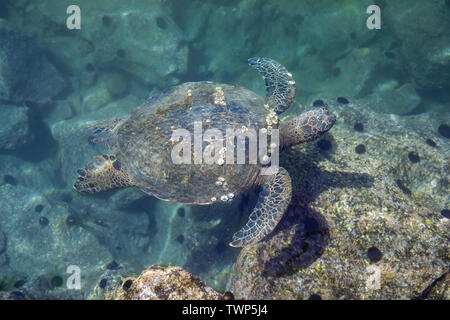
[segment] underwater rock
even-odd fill
[[[51,159],[38,162],[39,164],[24,160],[15,156],[8,154],[0,154],[0,184],[20,185],[32,190],[46,190],[59,183],[59,173],[55,171],[55,161]]]
[[[327,60],[335,60],[345,55],[360,44],[370,42],[375,36],[375,32],[363,26],[368,16],[365,9],[373,3],[370,1],[365,0],[363,1],[351,1],[343,3],[328,1],[326,5],[316,6],[311,2],[304,2],[302,6],[295,3],[298,12],[302,14],[305,18],[303,25],[308,27],[302,28],[303,36],[310,45],[316,49],[318,54]]]
[[[28,107],[19,107],[0,104],[0,111],[2,116],[0,118],[0,149],[9,150],[14,150],[19,148],[32,140],[33,136],[30,131],[29,125],[28,114]]]
[[[98,3],[86,0],[76,2],[82,12],[81,29],[73,31],[79,33],[73,36],[81,37],[89,43],[91,47],[87,49],[89,60],[85,58],[79,67],[84,69],[86,63],[90,63],[96,68],[112,68],[126,73],[148,86],[154,86],[162,88],[177,83],[177,74],[186,72],[188,52],[187,48],[182,42],[182,34],[180,29],[173,21],[165,6],[156,1],[144,2],[136,2],[132,7],[128,4],[118,0]],[[66,1],[52,0],[36,4],[38,16],[43,16],[49,25],[50,30],[56,33],[55,27],[61,25],[61,15],[70,3]],[[70,42],[72,38],[68,36],[65,41]],[[83,70],[75,70],[79,72]]]
[[[389,113],[403,115],[410,113],[421,103],[421,99],[417,93],[413,85],[409,83],[403,85],[399,87],[396,87],[397,83],[394,81],[379,85],[368,98],[368,105],[374,110],[378,112]]]
[[[100,109],[113,102],[121,101],[118,103],[125,103],[118,98],[123,98],[128,89],[128,80],[125,75],[117,72],[102,72],[94,86],[87,89],[83,92],[81,99],[81,105],[77,111],[81,114],[85,115],[89,113]]]
[[[83,38],[80,33],[73,31],[75,32],[62,34],[57,32],[53,36],[46,35],[39,37],[39,41],[48,48],[62,69],[68,76],[77,78],[81,83],[83,89],[89,88],[94,82],[97,69],[93,55],[94,48],[94,44],[87,39]],[[36,12],[36,15],[41,18],[40,24],[49,23],[47,28],[39,28],[32,30],[35,32],[41,32],[45,29],[47,33],[55,27],[45,20],[43,15],[39,12]]]
[[[228,245],[232,238],[233,232],[248,220],[248,215],[256,204],[257,194],[256,190],[252,190],[241,199],[224,204],[220,203],[209,206],[184,205],[186,212],[186,217],[180,217],[177,210],[177,219],[175,222],[185,227],[176,227],[183,232],[184,240],[182,244],[177,242],[177,233],[173,232],[173,241],[181,248],[185,259],[183,268],[199,276],[210,286],[220,291],[226,291],[228,281],[232,264],[236,259],[238,251]]]
[[[115,72],[109,72],[102,74],[99,81],[101,82],[104,81],[107,89],[112,98],[116,98],[124,96],[124,95],[127,91],[128,87],[128,81],[127,77],[123,74]]]
[[[448,270],[450,244],[448,240],[450,221],[440,214],[442,207],[448,206],[448,160],[450,152],[448,148],[436,149],[426,143],[426,138],[432,138],[439,145],[446,143],[444,138],[437,135],[436,128],[444,115],[428,114],[401,117],[374,113],[364,104],[360,106],[354,104],[340,105],[332,101],[327,101],[332,112],[336,114],[337,121],[332,130],[327,134],[336,146],[331,155],[321,153],[313,143],[299,146],[281,156],[281,165],[288,170],[293,178],[293,199],[287,212],[273,234],[254,246],[243,248],[234,267],[230,289],[235,295],[250,299],[306,299],[315,293],[324,299],[410,299],[421,295],[427,287]],[[407,156],[412,150],[420,156],[420,162],[412,163]],[[364,154],[354,153],[355,145],[364,144],[367,150]],[[354,122],[364,123],[364,131],[355,134]],[[399,178],[409,190],[410,194],[405,194],[396,183]]]
[[[5,232],[3,232],[0,228],[0,267],[7,264],[9,262],[9,258],[6,252],[7,246],[7,236]]]
[[[206,285],[198,278],[180,267],[170,266],[166,267],[156,266],[151,266],[143,271],[141,275],[135,279],[125,279],[115,299],[122,300],[216,300],[220,299],[222,295]]]
[[[83,99],[81,103],[80,113],[85,114],[95,111],[100,109],[110,102],[111,102],[112,98],[109,91],[106,86],[104,82],[92,87],[84,93]]]
[[[430,300],[450,300],[450,290],[448,290],[450,283],[450,271],[448,271],[430,284],[419,296],[415,297],[416,300],[421,300],[425,299]]]
[[[54,108],[45,116],[45,120],[49,125],[57,122],[63,120],[67,120],[73,117],[75,112],[75,109],[73,103],[69,100],[59,100],[54,102]]]
[[[106,152],[106,148],[88,142],[91,132],[88,128],[89,121],[74,119],[66,121],[61,121],[56,123],[51,126],[52,135],[60,146],[57,159],[61,167],[61,176],[66,185],[71,187],[72,184],[77,175],[76,170],[85,166],[87,161],[91,161],[94,155],[102,154]]]
[[[369,42],[376,34],[362,26],[366,19],[365,8],[372,3],[366,1],[355,3],[349,2],[345,4],[329,1],[323,6],[319,6],[312,2],[272,1],[263,2],[248,0],[231,4],[224,2],[218,5],[212,2],[190,1],[185,5],[194,13],[202,12],[206,19],[186,20],[185,25],[189,33],[201,30],[190,47],[195,64],[189,64],[196,74],[212,74],[215,81],[239,83],[253,90],[258,88],[253,79],[253,75],[247,75],[242,61],[256,55],[268,56],[280,61],[290,70],[294,70],[300,65],[299,71],[303,76],[297,80],[304,91],[317,91],[317,87],[329,74],[329,65],[346,55],[353,49]],[[230,69],[229,65],[238,67]],[[354,23],[361,20],[361,24]],[[204,62],[209,61],[209,65]]]
[[[85,167],[87,163],[92,161],[94,155],[100,155],[108,151],[104,145],[90,143],[89,140],[92,134],[92,130],[88,126],[96,120],[102,120],[114,117],[121,117],[126,115],[143,101],[131,95],[112,101],[109,92],[105,86],[100,86],[92,89],[93,96],[85,95],[86,104],[80,107],[93,108],[90,113],[88,110],[75,117],[71,117],[70,120],[64,120],[52,123],[50,127],[51,133],[54,139],[58,142],[59,148],[56,160],[60,163],[62,180],[71,188],[74,180],[77,175],[75,170]],[[93,104],[86,103],[89,99]],[[54,115],[59,117],[64,115]]]
[[[62,91],[66,86],[65,81],[61,74],[49,61],[44,51],[37,46],[34,40],[30,37],[23,35],[4,24],[0,23],[0,99],[15,103],[22,103],[28,101],[39,104],[50,102],[52,98]]]
[[[306,84],[304,85],[312,91],[320,87],[323,96],[336,96],[343,95],[351,98],[356,97],[364,96],[380,83],[388,82],[392,79],[395,79],[400,73],[401,67],[397,61],[385,59],[380,48],[376,47],[364,47],[354,49],[338,61],[322,71],[322,81]],[[301,82],[308,82],[309,78],[304,78]],[[310,69],[315,66],[303,66]]]
[[[137,205],[135,209],[122,208],[122,211],[118,211],[108,197],[86,197],[68,189],[54,190],[38,193],[20,185],[0,184],[0,195],[7,203],[0,203],[0,211],[9,217],[1,227],[12,228],[3,234],[7,235],[8,249],[0,254],[0,264],[5,265],[5,269],[0,269],[0,283],[4,278],[8,283],[6,290],[11,290],[12,281],[18,277],[25,275],[29,278],[35,280],[41,276],[48,280],[50,286],[42,286],[36,281],[31,281],[26,287],[26,293],[36,298],[53,297],[58,299],[65,298],[88,298],[102,273],[109,268],[112,260],[117,261],[121,272],[131,273],[152,261],[164,263],[172,261],[179,264],[183,264],[181,248],[173,248],[165,243],[167,236],[162,228],[169,227],[170,214],[163,212],[164,206],[141,208]],[[69,275],[65,272],[65,267],[72,264],[81,267],[82,285],[81,290],[67,290],[64,284],[60,287],[51,286],[51,281],[54,276],[62,276],[64,283]],[[155,221],[145,209],[161,218]],[[29,272],[26,271],[33,264],[39,267]],[[70,201],[62,196],[70,194]],[[169,260],[173,254],[177,259]],[[15,200],[26,207],[14,203]],[[44,216],[45,226],[41,222]],[[167,252],[162,251],[166,248]]]
[[[0,186],[0,211],[6,219],[2,219],[2,231],[7,240],[7,244],[5,253],[9,258],[7,264],[0,266],[0,279],[6,281],[8,286],[12,285],[17,279],[25,276],[32,281],[25,285],[28,294],[36,299],[42,299],[52,295],[63,297],[65,293],[74,298],[80,298],[87,292],[92,290],[94,282],[99,275],[99,267],[112,260],[112,256],[99,242],[96,235],[81,228],[69,228],[64,222],[68,209],[65,204],[50,201],[41,193],[18,185],[14,186],[7,184]],[[66,289],[65,285],[58,287],[51,286],[51,281],[55,276],[62,277],[64,284],[69,275],[66,268],[71,265],[79,266],[81,273],[81,281],[82,291]],[[43,216],[46,220],[45,228],[39,223]],[[40,278],[45,279],[49,285],[42,285]],[[6,287],[8,292],[12,287]]]
[[[234,74],[239,73],[246,70],[246,66],[238,62],[246,61],[251,55],[256,39],[259,35],[259,31],[249,27],[252,23],[257,23],[259,14],[261,14],[261,7],[256,4],[252,1],[245,1],[239,2],[234,5],[217,5],[211,2],[205,2],[195,1],[187,4],[187,6],[193,15],[197,16],[199,11],[203,13],[199,16],[207,17],[193,20],[189,19],[185,21],[187,32],[200,31],[195,39],[189,47],[190,54],[189,69],[190,74],[187,74],[188,80],[195,78],[208,78],[213,81],[229,82],[233,79],[234,84],[236,78]],[[230,65],[235,66],[241,65],[242,68],[235,70],[230,70]],[[233,32],[225,32],[225,30],[233,30]],[[246,19],[242,19],[245,15]]]
[[[409,67],[409,71],[419,87],[433,89],[450,87],[450,57],[449,53],[450,47],[450,21],[448,18],[450,8],[446,6],[445,1],[418,1],[413,3],[407,0],[386,3],[385,17],[386,23],[391,27],[394,34],[401,42],[401,52],[402,56]]]

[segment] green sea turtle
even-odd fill
[[[269,165],[267,155],[264,161],[250,162],[251,138],[240,140],[226,136],[226,147],[222,147],[223,137],[219,139],[220,134],[231,128],[244,134],[254,130],[269,134],[271,151],[282,149],[317,138],[331,128],[335,121],[335,116],[325,108],[315,108],[291,120],[279,122],[277,116],[288,108],[295,96],[295,83],[286,68],[270,58],[250,58],[249,65],[257,69],[265,81],[266,95],[265,100],[247,88],[210,82],[190,82],[169,88],[150,98],[137,108],[128,117],[95,122],[93,126],[93,142],[107,144],[113,155],[98,156],[93,163],[78,171],[79,176],[73,186],[77,191],[91,193],[112,189],[136,186],[146,193],[160,199],[184,203],[205,205],[220,201],[228,201],[256,186],[262,186],[257,203],[250,215],[247,224],[233,236],[230,246],[244,246],[258,242],[271,232],[279,222],[291,199],[291,179],[287,171],[280,167],[276,173],[269,175],[260,174]],[[244,163],[236,161],[238,152],[234,152],[239,143],[250,149]],[[200,143],[195,143],[195,131],[200,124],[203,134]],[[191,153],[186,158],[187,162],[174,161],[174,156],[185,155],[186,150]],[[202,154],[205,158],[207,149],[214,161],[208,163],[202,162]],[[182,142],[178,143],[173,134],[181,129]],[[205,137],[209,129],[220,130],[216,134]],[[221,142],[218,150],[210,147],[217,141]],[[190,133],[194,131],[194,145],[192,150]],[[230,161],[223,161],[232,149]],[[188,147],[174,153],[175,147]],[[279,136],[278,142],[274,138],[273,131]]]

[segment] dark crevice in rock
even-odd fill
[[[39,112],[31,108],[29,112],[29,124],[31,133],[36,137],[31,141],[20,147],[19,149],[10,151],[4,150],[0,150],[0,154],[4,154],[16,156],[26,161],[33,162],[38,162],[52,157],[57,153],[58,145],[52,135],[50,129],[46,123],[42,121]]]
[[[432,298],[433,299],[444,299],[444,295],[447,290],[449,289],[447,284],[443,282],[445,282],[450,274],[450,269],[449,271],[445,273],[433,281],[428,287],[423,290],[421,294],[417,296],[412,298],[412,300],[424,300]],[[441,296],[435,297],[431,297],[433,290],[440,286],[444,286],[443,290],[442,288]]]
[[[5,19],[5,20],[9,18],[9,6],[8,1],[4,1],[0,2],[0,19]]]

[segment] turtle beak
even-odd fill
[[[313,140],[317,138],[331,129],[337,119],[334,114],[325,108],[319,107],[305,112],[293,119],[280,123],[280,134],[282,141],[282,147],[283,149],[294,145]]]
[[[324,133],[330,130],[334,124],[336,120],[336,118],[334,114],[330,111],[324,108],[318,108],[317,112],[318,112],[317,120],[319,121],[321,127],[320,130]]]

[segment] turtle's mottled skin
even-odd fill
[[[285,111],[293,100],[295,93],[295,84],[290,73],[281,65],[275,61],[267,58],[251,58],[248,63],[258,70],[266,82],[267,97],[264,99],[246,88],[209,82],[190,82],[169,88],[147,100],[124,119],[111,119],[98,122],[93,126],[94,136],[93,142],[105,143],[113,154],[96,157],[94,162],[83,169],[78,170],[79,176],[73,188],[81,192],[92,193],[110,189],[137,186],[145,192],[160,199],[195,204],[210,204],[216,201],[226,201],[246,192],[253,187],[261,185],[262,189],[256,206],[250,215],[248,223],[233,236],[232,246],[242,246],[255,243],[272,231],[281,218],[291,199],[291,180],[287,171],[281,168],[271,176],[261,175],[260,171],[263,166],[259,161],[255,164],[249,164],[247,153],[245,164],[230,164],[218,162],[212,164],[196,163],[193,153],[190,164],[174,164],[172,152],[178,141],[174,141],[172,134],[176,129],[185,129],[192,134],[194,130],[194,123],[201,124],[201,132],[211,129],[219,129],[225,138],[227,129],[240,130],[279,129],[281,149],[287,148],[293,145],[314,139],[329,130],[335,122],[335,116],[323,108],[313,109],[289,121],[278,123],[277,115]],[[210,143],[204,139],[201,143],[203,153]],[[192,140],[194,154],[196,148]]]

